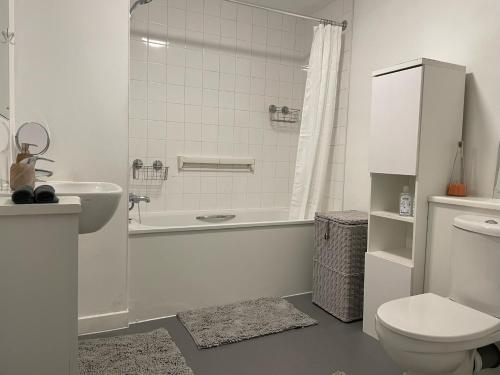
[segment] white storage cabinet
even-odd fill
[[[427,59],[417,59],[397,66],[377,71],[373,73],[370,139],[370,158],[371,190],[368,241],[368,250],[365,264],[364,331],[376,338],[374,319],[378,306],[390,300],[423,292],[428,208],[427,198],[432,195],[441,195],[445,193],[458,141],[462,139],[462,129],[465,77],[465,67]],[[399,217],[399,196],[405,185],[409,186],[415,200],[414,217]]]

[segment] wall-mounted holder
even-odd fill
[[[144,165],[143,161],[139,159],[135,159],[132,164],[132,178],[135,180],[162,181],[167,180],[168,176],[168,171],[169,167],[163,165],[163,163],[159,160],[155,160],[152,165]]]
[[[300,110],[287,107],[288,106],[278,107],[274,105],[269,105],[269,112],[271,122],[290,123],[295,123],[299,122],[300,118]]]
[[[13,32],[9,32],[9,31],[8,27],[6,30],[2,30],[1,32],[2,40],[0,40],[0,43],[5,44],[9,44],[14,45],[14,38],[15,34]]]

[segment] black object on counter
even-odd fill
[[[59,198],[55,195],[55,190],[52,186],[48,185],[41,185],[34,190],[34,199],[35,203],[57,203],[59,202]]]
[[[34,198],[35,196],[34,191],[32,187],[28,185],[26,185],[19,188],[12,193],[12,201],[17,204],[27,204],[34,203]]]

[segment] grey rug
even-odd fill
[[[296,308],[290,303],[284,299],[271,297],[272,298],[262,298],[220,306],[204,308],[178,313],[177,316],[193,338],[198,348],[203,349],[253,338],[317,324],[318,322]]]
[[[82,340],[79,341],[79,375],[193,375],[192,370],[188,367],[182,354],[165,329],[159,329],[152,332],[103,338]]]

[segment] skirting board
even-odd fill
[[[170,315],[152,318],[150,319],[138,320],[129,322],[129,325],[137,324],[138,323],[142,323],[159,320],[162,319],[172,318],[177,316],[175,313],[174,315]],[[309,292],[303,292],[289,295],[283,296],[282,297],[282,298],[286,298],[304,295],[308,294],[312,294],[312,291],[307,291]]]
[[[96,333],[120,329],[128,327],[128,309],[123,311],[115,312],[97,315],[83,316],[78,318],[78,334],[83,335]]]
[[[92,334],[121,329],[128,328],[129,324],[132,324],[174,317],[176,316],[173,315],[144,320],[129,322],[128,317],[128,310],[97,315],[78,317],[78,334],[79,336]],[[308,292],[299,293],[282,297],[284,298],[308,294],[312,294],[309,290]]]

